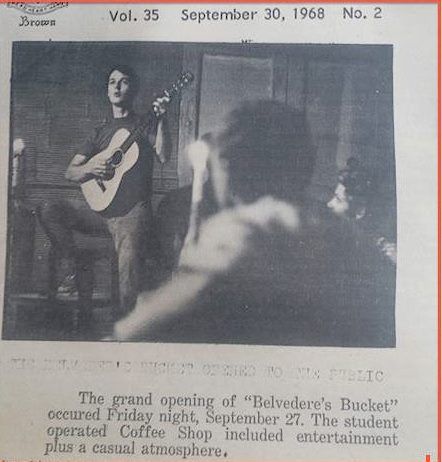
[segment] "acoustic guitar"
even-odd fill
[[[145,130],[152,125],[157,117],[156,113],[152,110],[140,125],[131,131],[123,128],[116,131],[106,149],[94,155],[93,158],[97,157],[103,160],[112,167],[112,172],[105,178],[96,178],[86,181],[81,184],[81,188],[84,196],[91,209],[98,212],[103,212],[111,205],[119,193],[122,180],[125,174],[135,166],[139,157],[139,147],[137,142],[140,138]],[[162,92],[161,96],[166,96],[171,99],[175,96],[181,93],[182,90],[193,81],[194,77],[190,72],[185,72],[167,89]]]

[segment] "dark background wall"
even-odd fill
[[[309,120],[318,155],[316,168],[310,194],[324,202],[332,195],[339,170],[350,156],[360,157],[378,179],[379,202],[391,218],[391,227],[395,225],[395,172],[393,134],[392,48],[388,46],[336,45],[295,45],[175,44],[133,42],[103,43],[88,43],[16,42],[13,51],[11,126],[11,139],[22,138],[26,144],[25,196],[28,203],[34,206],[44,201],[62,197],[81,199],[78,187],[64,181],[64,171],[76,149],[94,126],[110,114],[106,93],[106,72],[115,63],[131,64],[141,77],[141,90],[136,102],[136,111],[141,112],[148,110],[155,94],[176,78],[183,68],[195,73],[195,82],[179,101],[172,103],[169,113],[173,143],[172,159],[162,168],[156,164],[154,173],[155,205],[166,191],[191,181],[190,170],[184,153],[186,145],[212,124],[218,124],[223,115],[240,100],[263,95],[287,102],[305,113]],[[47,278],[46,265],[48,242],[42,230],[37,228],[32,262],[33,276],[28,290],[44,290]],[[102,284],[109,279],[105,273],[109,270],[103,267]]]
[[[67,184],[64,179],[64,171],[77,148],[94,127],[110,113],[106,94],[107,74],[111,66],[116,63],[129,63],[141,77],[141,86],[135,109],[139,112],[148,110],[156,92],[160,91],[178,76],[182,66],[182,47],[167,45],[126,44],[74,43],[38,43],[17,44],[14,48],[12,106],[13,136],[23,138],[28,148],[29,167],[26,180],[46,184]],[[170,117],[174,146],[172,159],[165,167],[162,177],[171,180],[170,188],[176,185],[177,136],[178,132],[177,118],[178,104],[172,104]],[[160,178],[158,167],[155,173],[156,180]]]

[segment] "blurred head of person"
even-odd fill
[[[296,111],[285,104],[270,100],[260,100],[243,103],[229,114],[222,129],[208,140],[211,146],[209,163],[213,188],[218,203],[222,208],[237,203],[251,203],[262,197],[269,196],[286,201],[298,203],[302,201],[306,187],[310,184],[315,162],[315,154],[308,125],[304,114]]]
[[[361,166],[360,161],[356,158],[352,157],[347,160],[346,168],[339,172],[338,182],[333,196],[327,205],[336,215],[349,218],[360,219],[365,217],[369,201],[373,191],[373,184],[367,171]]]

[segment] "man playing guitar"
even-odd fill
[[[152,193],[152,176],[154,157],[164,164],[168,159],[170,147],[170,139],[165,118],[166,106],[169,101],[167,94],[153,102],[153,111],[155,115],[137,137],[136,142],[139,155],[136,163],[123,177],[116,197],[106,209],[99,213],[92,211],[79,202],[63,200],[44,207],[41,216],[53,244],[61,257],[75,260],[79,256],[73,237],[73,232],[77,231],[91,235],[102,235],[106,233],[111,234],[118,257],[120,305],[120,316],[133,309],[138,294],[142,269],[142,261],[146,239],[152,227],[151,197]],[[114,66],[108,75],[107,92],[112,111],[112,117],[96,128],[72,159],[66,171],[65,178],[80,185],[95,178],[98,183],[113,176],[115,167],[111,162],[104,160],[95,154],[106,149],[117,130],[126,129],[130,134],[143,125],[143,118],[133,112],[133,102],[138,90],[138,77],[129,66]]]

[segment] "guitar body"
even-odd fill
[[[121,147],[126,140],[130,136],[130,132],[126,129],[120,128],[113,136],[107,148],[93,156],[94,159],[98,157],[115,167],[113,174],[110,178],[102,179],[91,179],[81,184],[81,188],[84,196],[91,209],[98,212],[103,212],[110,206],[120,189],[121,183],[125,173],[134,167],[139,157],[139,148],[137,143],[135,142],[129,147],[125,153],[121,152]]]

